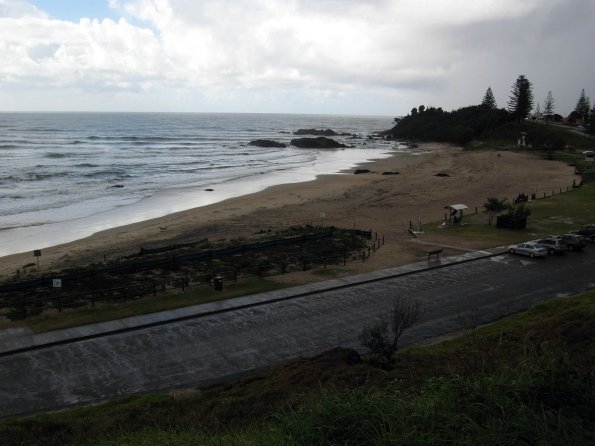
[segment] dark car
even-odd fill
[[[580,235],[584,237],[592,242],[595,242],[595,225],[587,225],[577,231],[572,231],[576,234]]]
[[[569,249],[565,241],[555,237],[548,237],[548,238],[537,240],[534,242],[540,245],[547,249],[548,254],[552,255],[556,254],[560,255]]]
[[[577,234],[565,234],[557,237],[565,242],[568,248],[576,251],[580,251],[585,247],[587,243],[585,237]]]

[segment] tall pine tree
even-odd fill
[[[589,119],[590,104],[590,100],[585,94],[584,88],[582,90],[580,96],[574,111],[575,111],[579,119],[580,119],[585,123],[587,123]]]
[[[552,122],[553,121],[553,117],[555,110],[555,102],[552,94],[549,90],[544,103],[544,113],[546,121],[546,123]]]
[[[484,106],[488,107],[492,109],[496,109],[497,105],[491,87],[488,87],[481,103],[482,106]]]
[[[522,122],[530,113],[533,107],[533,98],[532,85],[528,79],[524,75],[520,75],[513,85],[510,98],[508,104],[508,109],[513,115],[518,122]]]

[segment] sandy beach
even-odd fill
[[[417,260],[415,254],[420,248],[408,239],[409,221],[438,222],[444,217],[444,206],[462,202],[472,210],[481,208],[487,197],[494,196],[511,200],[520,193],[540,193],[570,186],[576,178],[574,169],[563,163],[540,159],[530,154],[504,151],[465,151],[460,148],[441,144],[424,144],[419,147],[425,154],[396,154],[392,157],[363,164],[358,167],[371,172],[354,175],[353,171],[342,174],[320,176],[314,181],[276,186],[248,195],[146,221],[102,231],[84,239],[45,249],[40,259],[41,271],[97,262],[138,251],[141,246],[157,246],[168,243],[196,240],[206,237],[213,240],[247,237],[262,229],[279,230],[291,225],[310,224],[371,229],[385,236],[386,245],[367,262],[351,266],[352,273],[393,266]],[[0,276],[5,279],[35,260],[31,252],[0,257]],[[462,242],[457,246],[460,250],[479,248]],[[435,176],[443,172],[448,176]]]

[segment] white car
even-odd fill
[[[525,242],[514,245],[510,245],[508,248],[508,252],[512,254],[519,254],[526,255],[532,258],[537,257],[546,257],[548,254],[547,248],[543,246],[536,243]]]

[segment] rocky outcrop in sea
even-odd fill
[[[318,137],[314,138],[300,138],[291,140],[291,145],[301,148],[320,148],[324,149],[339,148],[344,148],[349,147],[334,140],[330,138],[322,137]]]

